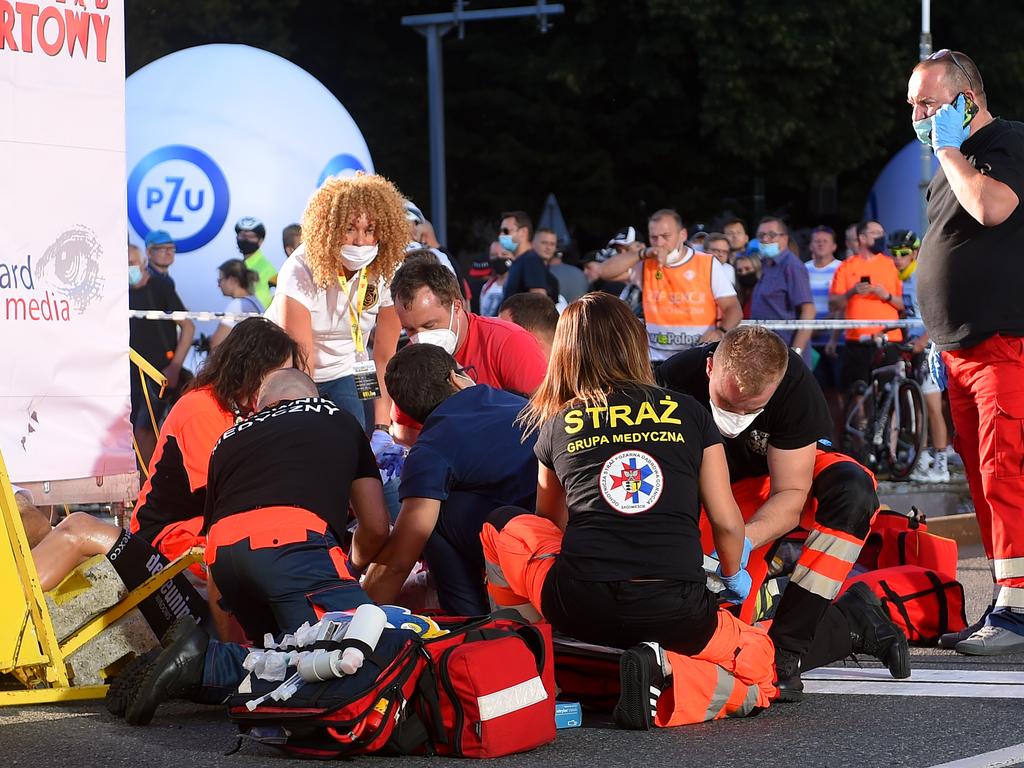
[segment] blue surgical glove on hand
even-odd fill
[[[399,446],[395,445],[393,447],[382,452],[377,458],[378,467],[380,471],[382,483],[387,484],[390,480],[395,479],[400,477],[406,455],[406,451]]]
[[[741,568],[737,573],[731,576],[721,576],[722,582],[726,586],[726,590],[720,593],[719,597],[728,601],[741,602],[745,600],[749,594],[752,586],[752,581],[750,576],[745,568]]]
[[[952,104],[943,106],[933,115],[932,146],[936,152],[940,149],[948,147],[958,149],[969,134],[969,126],[964,126],[966,107],[965,97],[960,93]]]
[[[939,350],[935,342],[931,342],[928,351],[928,364],[931,378],[934,384],[942,391],[947,390],[947,368]]]
[[[740,569],[746,569],[752,549],[752,543],[750,539],[744,536],[743,548],[741,556]],[[717,550],[715,550],[711,553],[710,557],[715,560],[719,560]],[[721,576],[721,565],[719,564],[717,571],[717,575]]]
[[[375,429],[370,438],[370,443],[371,449],[375,457],[379,459],[382,452],[396,448],[394,441],[389,432],[379,429]]]
[[[382,482],[386,483],[390,480],[400,475],[405,457],[405,450],[394,442],[390,434],[384,430],[378,429],[373,432],[370,439],[370,445],[381,473]]]

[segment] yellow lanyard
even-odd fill
[[[344,274],[339,274],[338,279],[341,293],[349,299],[348,305],[352,338],[354,342],[357,354],[363,354],[365,350],[360,323],[360,317],[367,288],[368,278],[366,268],[360,270],[355,302],[348,294],[348,281]]]

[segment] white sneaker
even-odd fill
[[[929,478],[927,482],[934,483],[946,483],[950,482],[950,475],[947,462],[947,455],[943,452],[935,452],[928,474]]]
[[[960,642],[954,647],[957,652],[968,655],[997,655],[1024,652],[1024,636],[1003,628],[990,625],[985,625],[967,639]]]
[[[934,482],[931,478],[931,470],[933,459],[929,450],[921,453],[915,466],[909,476],[910,482],[925,483]]]
[[[943,452],[947,459],[949,465],[959,467],[963,467],[963,461],[959,454],[955,452],[950,444]]]

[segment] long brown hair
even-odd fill
[[[560,317],[556,326],[549,365],[545,377],[519,418],[528,434],[569,405],[582,405],[586,407],[607,406],[607,396],[615,389],[655,386],[648,354],[648,340],[643,324],[620,299],[604,292],[588,293],[570,304]]]
[[[316,283],[323,289],[335,282],[342,267],[340,255],[347,224],[365,213],[374,226],[378,247],[378,255],[367,269],[368,280],[375,281],[382,276],[388,282],[403,261],[409,234],[402,195],[390,181],[379,175],[358,173],[344,178],[329,177],[311,197],[303,217],[302,230],[305,259]]]
[[[245,409],[254,402],[263,379],[266,374],[291,360],[294,367],[304,369],[306,360],[301,347],[279,326],[262,317],[244,319],[234,327],[222,343],[211,352],[202,368],[189,385],[188,391],[208,386],[221,407],[228,412]]]

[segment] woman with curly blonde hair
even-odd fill
[[[390,281],[403,260],[409,233],[401,194],[392,183],[380,175],[359,173],[345,178],[330,178],[311,196],[302,221],[303,243],[288,258],[279,273],[276,294],[266,316],[282,326],[301,347],[309,360],[307,371],[317,384],[322,396],[351,412],[364,425],[363,399],[372,396],[364,382],[357,390],[355,373],[369,370],[371,361],[375,363],[381,396],[375,401],[375,448],[381,449],[391,442],[386,437],[391,403],[383,384],[383,373],[396,348],[401,326],[390,295]],[[366,346],[372,332],[374,336],[372,358]]]

